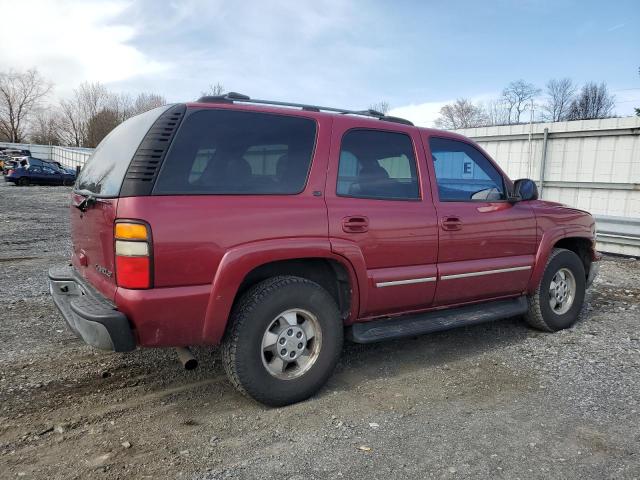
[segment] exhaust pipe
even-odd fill
[[[188,347],[178,347],[175,349],[178,357],[178,359],[185,369],[186,370],[193,370],[198,366],[198,362]]]

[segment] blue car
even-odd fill
[[[27,159],[23,160],[14,168],[9,170],[4,177],[5,181],[14,183],[20,186],[25,186],[30,184],[45,185],[74,185],[77,176],[73,170],[65,168],[54,162],[49,162],[31,157]]]

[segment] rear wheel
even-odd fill
[[[581,260],[574,252],[564,249],[554,249],[549,258],[541,281],[535,292],[528,297],[529,309],[525,317],[527,321],[532,327],[545,331],[553,332],[570,327],[576,322],[583,304],[586,287],[586,282],[584,266]]]
[[[28,186],[29,184],[29,179],[25,177],[18,178],[17,185],[22,186]]]
[[[222,350],[224,366],[230,380],[238,390],[262,403],[272,406],[281,406],[304,400],[318,391],[326,382],[337,364],[343,341],[343,326],[337,306],[330,294],[316,283],[299,277],[283,276],[268,279],[258,284],[245,293],[234,309]]]

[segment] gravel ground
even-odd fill
[[[0,182],[0,319],[0,478],[185,478],[197,480],[225,478],[268,478],[299,479],[322,478],[640,478],[640,261],[608,257],[602,262],[601,274],[590,293],[580,322],[572,329],[551,335],[530,330],[517,318],[405,340],[366,346],[347,344],[337,372],[320,394],[308,401],[285,408],[271,410],[241,396],[227,382],[215,349],[197,349],[201,367],[191,372],[182,371],[171,350],[140,350],[127,354],[109,354],[85,346],[68,331],[47,294],[46,271],[49,265],[64,262],[70,251],[67,214],[69,187],[16,187]]]

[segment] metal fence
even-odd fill
[[[30,151],[33,157],[59,162],[63,165],[70,168],[82,167],[93,151],[93,149],[87,148],[54,146],[50,145],[22,144],[0,142],[0,146],[19,149],[25,149]]]
[[[528,177],[537,181],[542,198],[559,202],[589,211],[597,218],[599,247],[602,251],[638,256],[640,252],[640,117],[619,118],[565,122],[529,124],[466,129],[456,131],[475,140],[491,155],[512,178]]]

